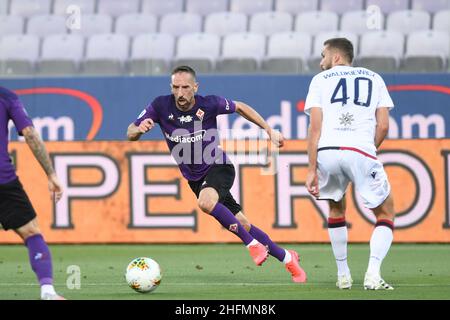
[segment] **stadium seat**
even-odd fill
[[[396,11],[408,10],[409,8],[409,0],[367,0],[366,3],[366,9],[370,6],[374,5],[378,6],[383,13],[386,14]]]
[[[142,13],[154,14],[160,16],[167,14],[174,13],[178,13],[183,12],[183,0],[142,0]]]
[[[363,1],[365,0],[338,0],[340,1],[332,0],[321,0],[320,5],[320,10],[323,11],[330,11],[334,12],[338,14],[342,14],[348,11],[353,11],[362,10],[363,8]]]
[[[199,14],[204,16],[205,15],[217,12],[224,12],[228,10],[228,0],[210,0],[206,1],[202,0],[186,0],[186,12],[194,13]]]
[[[379,32],[367,33],[361,36],[360,46],[360,50],[356,60],[358,65],[372,69],[377,72],[391,72],[396,71],[399,65],[400,58],[403,57],[405,40],[403,34],[398,32],[380,31]]]
[[[50,14],[51,8],[51,0],[11,0],[9,13],[12,15],[17,15],[26,17],[30,17],[36,15],[41,15]]]
[[[120,16],[116,19],[115,30],[116,33],[125,34],[129,36],[134,36],[143,33],[149,34],[157,32],[157,19],[156,15],[148,14],[126,14]]]
[[[219,56],[220,52],[220,36],[214,34],[198,33],[193,34],[182,35],[178,40],[177,45],[176,56],[174,60],[174,65],[190,65],[199,73],[207,73],[212,71],[216,60]]]
[[[433,1],[427,0],[412,0],[412,9],[415,10],[421,10],[426,11],[430,13],[435,13],[439,11],[445,10],[449,10],[450,8],[450,0],[431,0]]]
[[[161,17],[160,24],[160,32],[165,33],[171,34],[175,36],[178,36],[189,33],[196,33],[201,32],[202,24],[202,17],[198,14],[190,13],[186,13],[173,13],[167,14]]]
[[[7,76],[24,75],[31,75],[34,71],[34,65],[39,55],[39,38],[34,35],[9,35],[11,36],[6,36],[0,39],[0,74]]]
[[[313,35],[321,32],[332,31],[336,31],[338,28],[338,16],[336,13],[327,11],[312,11],[310,12],[301,13],[296,16],[294,31],[299,32],[305,32],[309,33]]]
[[[450,10],[443,10],[445,11],[441,11],[437,12],[434,16],[433,23],[433,30],[447,32],[449,32],[450,28]]]
[[[71,32],[72,33],[80,34],[84,36],[89,36],[97,34],[110,33],[112,32],[112,17],[108,15],[102,14],[86,14],[82,16],[81,24],[81,28],[77,29],[72,29]]]
[[[430,13],[423,11],[419,11],[406,10],[394,12],[388,15],[387,20],[387,25],[386,30],[391,31],[397,31],[406,34],[416,31],[426,30],[430,29]]]
[[[277,11],[290,13],[294,15],[304,12],[311,11],[317,11],[319,2],[318,0],[275,0],[275,10]]]
[[[65,34],[63,35],[51,35],[44,38],[42,45],[42,49],[41,58],[37,65],[37,74],[46,76],[55,75],[59,75],[57,76],[76,74],[78,70],[79,63],[83,57],[84,49],[84,39],[81,35]]]
[[[56,15],[67,15],[68,13],[67,11],[70,6],[78,6],[81,14],[94,14],[95,12],[95,7],[96,1],[90,0],[55,0],[54,2],[53,9],[53,13]]]
[[[110,15],[116,17],[123,14],[130,14],[139,12],[139,0],[125,0],[127,1],[119,0],[98,0],[98,8],[97,12],[100,14],[105,14]]]
[[[62,34],[67,33],[66,20],[63,16],[53,15],[35,15],[37,16],[30,17],[28,21],[27,28],[27,33],[36,35],[41,37],[52,34]]]
[[[118,34],[98,34],[90,37],[89,38],[87,43],[86,56],[83,63],[82,73],[86,75],[119,75],[123,73],[123,63],[128,58],[129,46],[129,39],[126,35]]]
[[[0,16],[7,15],[9,10],[9,0],[5,0],[0,2]]]
[[[283,74],[291,73],[295,74],[305,72],[305,62],[311,54],[312,38],[309,34],[305,33],[283,32],[285,33],[276,33],[269,37],[268,44],[268,50],[266,58],[263,62],[261,70],[272,73],[285,73]]]
[[[156,33],[154,34],[142,34],[135,37],[132,44],[131,51],[131,56],[129,62],[129,73],[132,75],[151,75],[166,74],[169,70],[169,62],[174,55],[175,43],[175,37],[169,34]]]
[[[20,16],[4,15],[0,15],[0,37],[3,36],[7,35],[22,34],[24,33],[24,18]]]
[[[259,12],[263,12],[272,11],[273,7],[273,0],[230,0],[230,11],[233,12],[238,12],[243,13],[249,15],[254,14]]]
[[[358,51],[358,37],[355,33],[339,31],[335,31],[333,32],[322,32],[316,35],[314,39],[313,50],[311,58],[308,61],[308,67],[310,71],[315,72],[321,71],[319,65],[322,58],[321,55],[323,48],[323,44],[327,39],[342,37],[346,38],[352,42],[354,50],[355,57]]]
[[[368,13],[368,12],[364,10],[359,11],[353,11],[342,14],[340,31],[351,32],[360,35],[367,32],[376,31],[382,30],[384,25],[384,15],[380,12],[378,16],[373,21],[372,13]]]
[[[405,56],[402,62],[401,71],[410,72],[439,72],[444,70],[446,60],[450,52],[450,41],[449,34],[441,31],[420,31],[412,33],[408,36]]]
[[[207,33],[213,33],[222,36],[233,33],[243,33],[247,31],[247,23],[248,19],[246,14],[234,12],[221,12],[219,13],[213,13],[206,16],[205,21],[204,31]]]
[[[222,55],[218,61],[216,70],[221,73],[248,73],[257,72],[259,68],[259,64],[265,53],[265,44],[266,40],[265,35],[248,33],[242,33],[238,34],[231,34],[224,37]]]
[[[252,33],[260,33],[266,35],[271,35],[278,32],[287,32],[292,31],[293,22],[293,18],[291,14],[284,12],[276,12],[273,11],[269,12],[264,12],[256,13],[250,17],[250,24],[249,31]]]

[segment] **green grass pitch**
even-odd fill
[[[450,300],[450,245],[446,244],[394,244],[383,264],[382,273],[384,279],[395,287],[394,291],[382,292],[364,291],[362,285],[365,270],[367,266],[369,250],[368,244],[353,244],[349,246],[349,263],[354,281],[353,289],[349,290],[339,290],[335,287],[336,275],[336,268],[330,244],[303,244],[287,245],[286,247],[298,250],[301,257],[301,263],[308,275],[308,282],[304,284],[291,283],[290,277],[282,264],[271,256],[261,267],[255,267],[244,246],[236,244],[181,245],[51,245],[54,264],[55,288],[68,299],[125,300],[241,300],[319,300],[382,299],[395,300],[424,299]],[[11,299],[39,299],[39,288],[29,265],[26,248],[20,245],[0,245],[0,300]],[[124,279],[124,269],[132,259],[139,256],[148,256],[158,261],[163,270],[163,278],[160,287],[150,294],[138,294],[128,287]],[[70,275],[66,272],[71,265],[79,266],[80,270],[80,289],[69,289],[66,282]]]

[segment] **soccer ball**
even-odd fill
[[[125,276],[127,282],[130,287],[136,291],[142,293],[148,293],[154,291],[159,285],[161,281],[162,275],[160,267],[158,263],[154,260],[150,258],[146,257],[140,257],[132,260],[128,265],[126,269]]]

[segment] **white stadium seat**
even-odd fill
[[[206,1],[202,0],[186,0],[186,12],[195,13],[202,15],[205,15],[217,12],[224,12],[228,10],[228,0],[210,0]]]
[[[18,15],[22,16],[27,17],[38,15],[50,14],[51,10],[51,0],[11,0],[9,13],[12,15]]]
[[[174,13],[183,12],[183,0],[142,0],[142,13],[154,14],[159,16],[167,14]]]
[[[334,12],[338,14],[342,14],[348,11],[352,11],[361,10],[363,9],[363,1],[365,0],[337,0],[339,1],[333,0],[321,0],[320,5],[320,10],[325,11],[330,11]]]
[[[204,73],[211,72],[220,53],[220,36],[215,34],[197,33],[192,34],[187,34],[182,36],[178,39],[176,52],[177,52],[175,59],[174,64],[179,65],[190,65],[199,73]]]
[[[384,25],[384,15],[380,12],[377,18],[379,21],[373,21],[370,13],[364,10],[359,11],[351,11],[343,14],[341,20],[341,26],[340,30],[343,31],[352,32],[360,35],[367,32],[376,31],[382,30]]]
[[[183,35],[179,38],[177,43],[176,58],[204,58],[209,59],[213,61],[219,57],[220,51],[220,36],[213,34],[197,33]]]
[[[397,60],[403,56],[404,52],[405,39],[402,33],[393,31],[378,31],[380,32],[366,33],[361,36],[360,46],[360,50],[359,55],[362,56],[379,56],[377,57],[388,56],[395,57]]]
[[[9,0],[2,0],[4,1],[0,1],[0,16],[5,15],[8,13],[9,5]]]
[[[115,32],[118,33],[125,34],[129,36],[134,36],[143,33],[149,34],[157,32],[157,16],[150,14],[125,14],[120,16],[116,19]]]
[[[202,24],[202,17],[198,14],[190,13],[181,13],[173,13],[167,14],[161,17],[160,23],[160,27],[159,32],[171,34],[175,36],[179,36],[184,34],[201,32]]]
[[[63,16],[55,15],[35,15],[37,16],[30,17],[28,21],[27,28],[27,33],[36,35],[41,37],[52,34],[62,34],[67,33],[66,20]]]
[[[287,32],[292,31],[293,22],[293,18],[291,14],[284,12],[276,12],[273,11],[269,12],[262,12],[253,14],[250,19],[250,26],[249,31],[253,33],[260,33],[266,35],[270,35],[279,32]]]
[[[367,0],[366,4],[366,8],[374,5],[378,6],[380,9],[384,14],[388,14],[395,11],[408,10],[409,8],[409,1],[411,0]]]
[[[71,32],[73,33],[80,34],[84,36],[89,36],[97,34],[110,33],[112,32],[112,25],[113,21],[111,16],[103,14],[86,14],[81,16],[81,24],[80,29],[72,29]]]
[[[1,39],[0,48],[0,60],[13,59],[17,59],[30,61],[34,62],[38,58],[39,54],[39,37],[32,35],[9,35],[11,36],[6,36]]]
[[[433,30],[440,31],[449,32],[450,28],[450,9],[448,10],[441,11],[437,12],[434,16],[433,23]]]
[[[333,12],[327,11],[312,11],[310,12],[301,13],[296,16],[294,31],[299,32],[306,32],[314,35],[321,32],[334,31],[338,29],[338,21],[339,19],[337,14]]]
[[[143,75],[166,74],[169,70],[169,61],[174,57],[175,43],[175,39],[174,35],[159,33],[153,34],[142,34],[135,37],[132,44],[131,51],[131,57],[129,63],[129,73],[133,75]]]
[[[136,36],[133,41],[131,51],[131,59],[163,59],[168,60],[172,59],[174,55],[175,45],[175,39],[173,35],[160,33],[153,34],[144,34]]]
[[[246,33],[241,33],[239,34],[232,34],[224,36],[223,43],[222,55],[219,61],[218,60],[217,70],[222,73],[229,73],[256,72],[258,69],[261,61],[265,54],[266,37],[260,34]]]
[[[300,73],[304,71],[305,67],[305,63],[311,54],[312,42],[312,38],[310,34],[297,32],[284,32],[282,33],[277,33],[270,36],[268,42],[268,50],[266,58],[263,63],[263,70],[267,72],[278,73]]]
[[[84,39],[81,35],[67,34],[62,35],[51,35],[44,38],[42,45],[41,59],[38,63],[38,74],[47,76],[54,75],[60,76],[70,74],[76,74],[78,71],[78,66],[83,57],[84,51]]]
[[[65,60],[63,59],[78,61],[83,58],[84,50],[84,38],[80,35],[66,34],[52,35],[46,36],[43,40],[42,44],[42,48],[41,59],[45,60],[54,59],[58,59]]]
[[[32,35],[11,35],[0,38],[0,74],[5,76],[26,75],[32,74],[34,71],[34,66],[39,54],[39,37]]]
[[[435,13],[439,11],[445,10],[449,10],[450,8],[450,0],[412,0],[412,9],[415,10],[422,10],[426,11],[430,13]]]
[[[20,16],[6,15],[0,15],[0,37],[3,36],[7,35],[22,34],[24,33],[24,18]]]
[[[317,0],[275,0],[275,10],[277,11],[286,12],[290,13],[294,15],[300,13],[310,11],[316,11],[320,8],[318,8],[319,1]]]
[[[434,31],[420,31],[418,32],[413,32],[408,36],[406,48],[406,53],[402,62],[401,71],[412,72],[440,72],[445,70],[446,60],[448,58],[450,51],[450,41],[448,32]]]
[[[449,56],[450,50],[450,37],[449,33],[444,32],[440,31],[421,31],[412,33],[408,37],[406,47],[406,56],[439,56],[445,58]]]
[[[90,0],[55,0],[54,2],[53,9],[53,13],[57,15],[63,15],[72,14],[75,12],[72,10],[70,10],[72,5],[78,7],[81,14],[94,14],[96,1]]]
[[[86,48],[86,57],[83,63],[82,73],[92,75],[90,74],[109,75],[119,75],[123,73],[123,64],[128,57],[129,49],[129,39],[126,35],[118,34],[96,34],[89,37]]]
[[[205,20],[205,24],[204,31],[207,33],[213,33],[221,36],[233,33],[242,33],[247,31],[247,26],[248,20],[247,15],[243,13],[231,12],[221,12],[219,13],[213,13],[206,16]]]
[[[390,31],[397,31],[406,34],[416,31],[426,30],[430,29],[430,22],[431,18],[429,12],[423,11],[403,10],[405,11],[400,11],[394,12],[388,15],[387,20],[387,24],[386,29]]]
[[[240,12],[246,14],[254,14],[259,12],[263,12],[272,11],[273,0],[230,0],[230,11],[233,12]]]
[[[126,14],[137,13],[139,12],[139,0],[125,0],[127,1],[119,0],[98,0],[98,8],[97,12],[100,14],[106,14],[111,16],[116,17],[122,14]]]

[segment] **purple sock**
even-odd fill
[[[28,247],[29,258],[32,269],[35,273],[38,279],[41,286],[45,284],[53,284],[52,269],[52,264],[51,255],[48,247],[46,243],[41,234],[37,234],[27,238],[25,241],[25,245]]]
[[[261,243],[268,247],[269,251],[269,254],[273,256],[282,262],[284,259],[286,254],[285,250],[274,243],[266,233],[255,226],[253,225],[252,224],[249,233],[257,240]]]
[[[247,245],[254,239],[245,229],[232,213],[229,209],[222,204],[218,202],[212,211],[211,214],[215,219],[219,221],[222,226],[228,230],[234,233],[242,240],[245,245]]]

